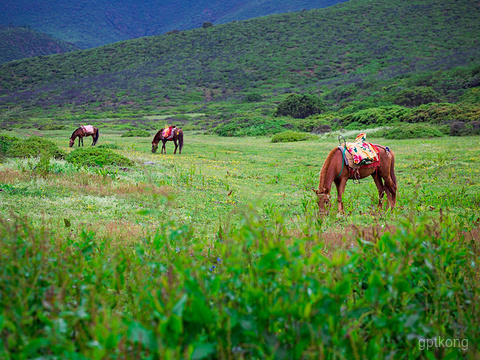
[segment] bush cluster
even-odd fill
[[[8,135],[2,135],[4,134],[0,135],[0,155],[5,156],[8,151],[13,145],[15,142],[20,141],[22,140],[17,137],[16,137]]]
[[[303,141],[313,139],[315,138],[315,136],[305,133],[293,131],[287,131],[274,135],[271,141],[272,143],[283,142],[288,142]]]
[[[354,113],[345,115],[338,120],[338,124],[348,129],[355,129],[367,126],[372,126],[387,125],[393,123],[402,121],[407,117],[411,110],[404,107],[394,105],[390,106],[376,107],[358,111]]]
[[[423,86],[419,87],[415,87],[410,89],[406,89],[401,91],[396,95],[394,99],[394,103],[402,106],[411,107],[415,107],[420,105],[435,102],[439,102],[440,98],[439,94],[434,91],[431,87]]]
[[[381,126],[389,125],[399,123],[425,123],[440,124],[461,121],[466,123],[480,120],[480,107],[474,104],[462,103],[457,104],[443,103],[430,103],[428,104],[419,106],[415,108],[409,108],[396,105],[376,107],[361,110],[348,114],[342,116],[337,119],[332,120],[332,126],[337,127],[342,127],[348,129],[356,129],[368,127]]]
[[[311,94],[291,94],[279,104],[275,112],[275,116],[290,116],[294,118],[305,118],[315,114],[319,114],[325,110],[325,106],[322,100],[318,96]]]
[[[37,136],[33,136],[24,140],[14,140],[9,147],[6,153],[7,156],[14,157],[19,157],[23,158],[28,157],[34,157],[39,156],[43,153],[45,153],[52,157],[59,159],[63,159],[65,156],[65,152],[59,149],[57,145],[51,141]]]
[[[480,120],[480,108],[478,105],[470,104],[431,103],[431,104],[420,106],[412,110],[408,117],[406,117],[404,121],[413,123],[424,122],[439,124],[447,122],[460,121],[467,122]]]
[[[401,124],[385,130],[380,130],[377,132],[371,134],[371,136],[378,137],[384,137],[387,139],[404,139],[423,138],[442,137],[443,135],[442,131],[437,126],[428,124]]]
[[[85,147],[76,149],[66,156],[66,161],[77,165],[86,166],[97,166],[102,167],[106,165],[129,166],[133,166],[133,162],[129,159],[108,149],[95,147]]]

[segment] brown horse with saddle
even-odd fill
[[[337,190],[338,211],[344,213],[342,196],[348,179],[357,180],[372,176],[377,187],[379,195],[379,200],[378,207],[382,208],[382,200],[385,193],[392,210],[396,203],[397,182],[394,170],[395,157],[393,152],[387,147],[375,144],[367,143],[365,139],[365,134],[360,134],[357,138],[354,143],[348,143],[344,141],[337,147],[330,151],[321,169],[318,189],[313,189],[318,197],[318,204],[320,212],[325,213],[325,206],[329,203],[330,197],[331,183],[335,183]]]
[[[79,138],[78,145],[79,147],[81,142],[82,146],[83,146],[83,138],[87,136],[92,136],[93,140],[92,145],[93,146],[97,143],[99,136],[99,129],[91,125],[86,125],[84,126],[82,125],[72,133],[70,140],[69,146],[72,147],[74,144],[77,137]]]
[[[157,151],[159,142],[162,141],[163,145],[162,144],[161,154],[166,153],[166,148],[165,146],[167,141],[173,141],[175,145],[174,155],[179,147],[179,154],[181,154],[183,146],[183,130],[174,126],[170,126],[157,132],[153,139],[152,144],[152,153],[155,153]],[[178,140],[178,145],[177,143]]]

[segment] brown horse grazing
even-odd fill
[[[391,150],[380,145],[376,145],[379,151],[379,165],[375,167],[362,167],[358,170],[358,174],[354,175],[351,168],[345,165],[342,152],[338,147],[334,148],[328,155],[321,169],[318,189],[313,189],[318,197],[318,205],[321,213],[325,213],[325,207],[328,203],[330,199],[330,192],[333,181],[336,186],[338,195],[337,199],[338,203],[338,211],[344,213],[342,197],[348,179],[360,179],[372,176],[378,189],[379,195],[379,208],[381,208],[383,196],[386,193],[390,207],[393,209],[396,203],[397,184],[394,169],[395,156]]]
[[[155,153],[157,151],[159,142],[162,141],[163,143],[161,151],[162,155],[164,152],[166,155],[166,148],[165,146],[167,141],[173,141],[175,145],[174,155],[176,153],[178,146],[180,155],[183,147],[183,130],[179,128],[174,127],[172,130],[173,134],[173,137],[164,137],[163,132],[167,129],[162,129],[156,133],[153,139],[152,144],[152,153]],[[177,143],[178,140],[178,145]]]
[[[86,136],[92,136],[93,140],[92,145],[93,146],[97,143],[99,136],[99,129],[91,125],[82,126],[84,125],[82,125],[72,133],[70,140],[69,146],[72,147],[74,144],[75,140],[78,136],[79,139],[78,144],[79,147],[81,142],[82,146],[83,146],[83,138]]]

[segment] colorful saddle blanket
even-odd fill
[[[345,152],[345,160],[350,167],[360,167],[364,166],[373,167],[378,165],[379,161],[379,152],[378,148],[374,145],[370,143],[366,142],[366,133],[362,133],[357,136],[354,142],[346,142],[345,146],[348,152],[349,153]]]
[[[84,126],[82,125],[81,127],[85,135],[90,135],[94,134],[95,130],[94,132],[94,127],[92,125],[88,125]]]
[[[168,138],[172,136],[173,136],[173,132],[172,129],[174,128],[170,127],[168,127],[163,130],[162,135],[164,138]]]

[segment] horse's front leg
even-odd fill
[[[78,137],[78,147],[80,147],[81,141],[81,137]]]
[[[178,141],[174,140],[175,150],[174,149],[174,153],[175,155],[178,147],[177,142]]]
[[[344,192],[348,178],[344,177],[335,180],[335,184],[337,189],[338,212],[343,214],[344,213],[344,209],[343,205],[342,196]]]
[[[162,145],[161,154],[166,154],[166,142],[164,141],[162,141],[163,144]]]

